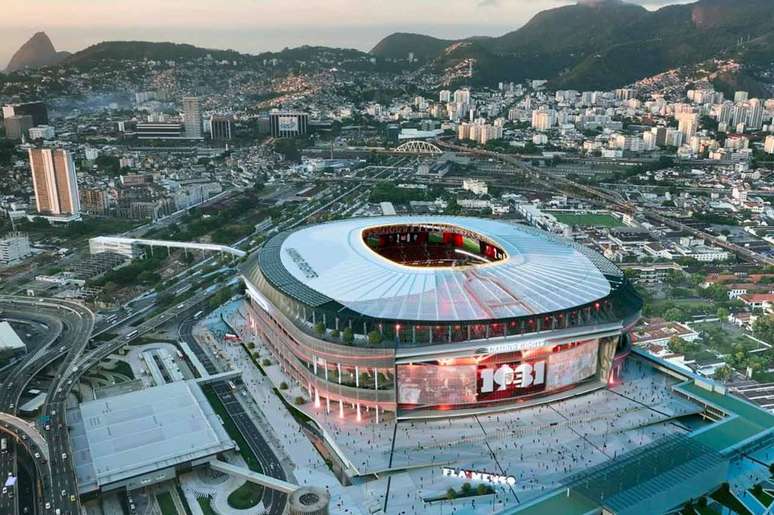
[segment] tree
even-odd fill
[[[727,321],[730,313],[729,313],[728,309],[722,307],[718,308],[716,315],[722,321]]]
[[[727,365],[723,365],[716,370],[713,376],[715,380],[716,379],[723,382],[728,381],[732,377],[733,371],[731,367]]]
[[[664,318],[669,321],[679,321],[685,319],[685,313],[681,309],[677,308],[671,308],[664,313]]]
[[[451,500],[456,498],[457,496],[457,492],[453,489],[455,488],[449,488],[447,491],[446,495],[447,499]]]
[[[354,336],[351,328],[350,327],[346,327],[343,332],[342,337],[343,342],[347,344],[352,344],[354,339]]]
[[[487,485],[483,483],[479,483],[476,489],[476,493],[479,495],[485,495],[491,493],[491,488]]]
[[[468,496],[472,493],[473,489],[472,485],[470,483],[466,482],[462,485],[461,489],[462,493],[464,496]]]
[[[753,325],[753,332],[756,337],[761,339],[770,343],[774,343],[774,315],[770,315],[764,316],[762,315],[757,317]]]
[[[380,332],[376,330],[372,330],[372,331],[368,333],[367,337],[369,345],[378,345],[382,340],[382,336]]]
[[[670,338],[668,345],[669,351],[675,354],[684,354],[686,349],[686,341],[681,338],[677,336],[674,336]]]
[[[324,323],[322,322],[317,322],[314,327],[315,331],[318,336],[324,336],[325,334],[326,328]]]

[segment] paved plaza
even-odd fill
[[[242,345],[217,344],[224,329],[218,313],[203,324],[212,328],[210,344],[218,346],[235,366],[243,370],[245,382],[289,462],[291,474],[299,484],[314,484],[326,487],[332,494],[332,512],[352,513],[352,506],[362,507],[364,514],[370,507],[383,506],[389,480],[388,513],[489,513],[514,502],[523,503],[556,488],[570,475],[671,434],[686,433],[690,430],[672,418],[700,412],[699,406],[673,393],[675,380],[634,359],[627,361],[622,383],[611,388],[544,405],[490,415],[430,420],[400,421],[396,431],[393,417],[376,422],[374,412],[362,410],[359,418],[352,406],[321,400],[317,405],[304,389],[294,386],[284,392],[290,402],[298,394],[309,399],[301,408],[315,419],[333,447],[339,451],[353,478],[351,486],[342,486],[271,389],[282,382],[294,384],[275,363],[266,368],[266,377],[253,365]],[[464,480],[443,475],[443,466],[515,477],[516,484],[496,486],[494,495],[430,503],[426,500],[444,496],[448,488],[460,489]],[[249,342],[250,337],[246,328],[250,321],[247,304],[233,303],[225,311],[225,320]],[[270,356],[259,340],[255,348],[261,357]]]

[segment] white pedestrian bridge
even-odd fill
[[[216,252],[229,254],[239,257],[245,256],[246,252],[229,246],[216,244],[149,239],[133,238],[110,236],[100,236],[89,239],[90,254],[96,254],[108,252],[123,255],[130,258],[138,257],[139,253],[139,247],[143,246],[150,247],[152,251],[153,247],[178,248],[189,250],[195,250]]]

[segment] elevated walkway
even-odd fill
[[[223,245],[203,243],[134,238],[106,236],[101,236],[89,239],[90,254],[97,254],[103,252],[111,252],[123,255],[132,258],[136,257],[136,246],[160,247],[171,248],[177,248],[193,250],[209,251],[230,254],[240,258],[245,256],[246,252],[229,246]]]
[[[283,493],[290,494],[297,490],[299,486],[267,475],[254,472],[248,469],[232,465],[217,460],[213,460],[208,463],[212,469],[229,475],[239,477],[245,480]]]

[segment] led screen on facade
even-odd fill
[[[397,365],[398,404],[405,408],[425,406],[455,406],[497,401],[537,394],[546,394],[580,382],[594,375],[597,369],[598,340],[591,340],[555,347],[548,347],[532,350],[517,359],[511,353],[451,360]]]

